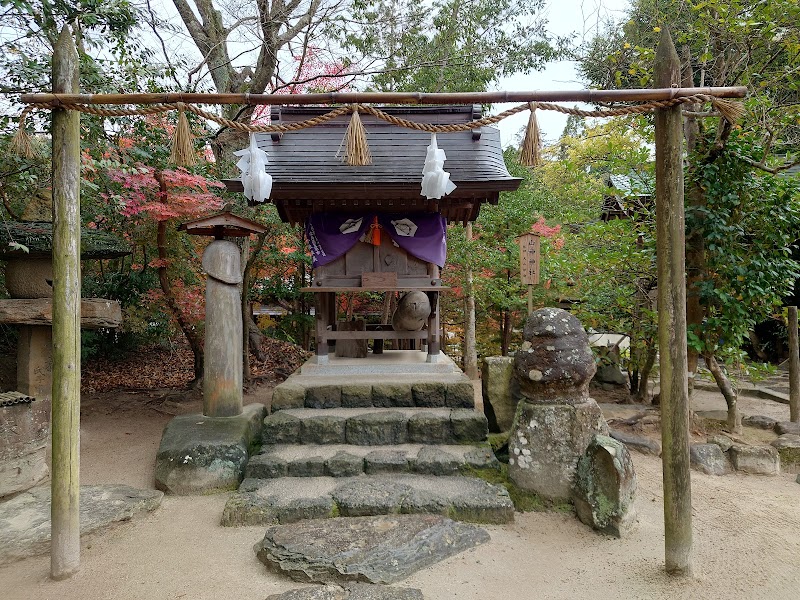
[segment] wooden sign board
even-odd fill
[[[520,245],[520,263],[521,283],[527,285],[539,284],[540,268],[540,236],[532,233],[526,233],[517,238]]]
[[[369,289],[396,288],[398,284],[396,272],[364,272],[361,277],[362,281],[361,284],[362,288]]]

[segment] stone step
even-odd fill
[[[487,439],[488,429],[486,417],[482,414],[470,409],[430,408],[393,408],[389,409],[373,408],[330,408],[326,409],[289,409],[280,411],[265,418],[262,436],[263,444],[346,444],[362,446],[392,445],[409,443],[430,444],[456,444],[481,442]]]
[[[245,479],[237,492],[232,495],[226,504],[222,519],[222,526],[258,526],[340,516],[350,517],[395,514],[441,514],[455,520],[480,523],[506,523],[514,520],[514,507],[506,488],[490,484],[480,479],[460,476],[446,477],[406,474],[392,474],[339,478],[327,477],[260,479]]]
[[[309,376],[296,373],[274,388],[271,405],[271,412],[287,409],[306,408],[420,407],[437,408],[474,408],[474,385],[463,373],[447,374],[399,375],[395,374],[371,375]]]
[[[261,453],[250,458],[245,474],[245,478],[266,479],[282,477],[317,477],[321,476],[348,477],[365,474],[409,472],[439,476],[450,476],[459,474],[464,468],[498,468],[499,464],[489,446],[404,444],[382,447],[378,449],[367,446],[337,444],[329,445],[279,445],[264,446]]]
[[[378,379],[384,376],[401,375],[447,375],[461,373],[460,369],[449,357],[442,353],[433,358],[425,352],[412,352],[401,350],[385,350],[380,354],[369,353],[367,357],[359,358],[337,357],[333,351],[324,357],[314,356],[304,363],[300,370],[300,374],[308,376],[321,377],[336,375],[344,375],[348,376],[363,375]]]

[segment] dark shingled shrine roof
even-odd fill
[[[440,200],[428,200],[420,194],[423,165],[431,134],[391,125],[370,115],[361,114],[361,118],[367,131],[367,139],[373,159],[373,165],[352,167],[342,163],[343,141],[351,115],[343,116],[318,126],[284,134],[256,134],[257,144],[269,154],[268,173],[274,178],[270,201],[275,204],[282,219],[293,223],[302,222],[313,212],[440,212],[450,221],[476,220],[481,203],[497,204],[500,191],[514,191],[522,181],[509,175],[503,159],[499,130],[493,127],[437,135],[438,145],[448,156],[444,166],[458,188]],[[386,112],[412,121],[439,124],[465,123],[480,117],[480,106],[404,107],[380,108]],[[286,123],[300,121],[329,112],[329,107],[276,107],[277,121]],[[224,181],[230,191],[242,191],[241,179]]]

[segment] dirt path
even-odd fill
[[[489,527],[491,542],[416,574],[398,585],[420,587],[429,600],[592,599],[791,599],[800,598],[800,488],[792,474],[769,477],[733,475],[719,478],[692,472],[696,571],[694,578],[674,582],[663,573],[663,512],[660,460],[633,453],[640,486],[636,503],[640,526],[628,539],[616,540],[597,535],[568,514],[518,514],[514,525]],[[82,570],[68,582],[49,581],[49,557],[35,557],[0,569],[0,598],[12,600],[125,600],[129,599],[256,600],[300,585],[266,571],[251,549],[263,534],[263,527],[223,528],[218,525],[226,495],[209,497],[167,498],[154,514],[82,541]],[[115,396],[87,399],[83,406],[81,467],[83,483],[125,483],[145,488],[152,486],[154,457],[163,427],[172,413],[197,408],[196,399],[185,403],[155,394],[150,398]],[[746,414],[768,414],[782,419],[783,405],[747,403]],[[700,398],[705,410],[724,408],[722,398],[705,391]]]

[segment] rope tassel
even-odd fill
[[[194,148],[194,140],[189,123],[184,110],[184,104],[178,103],[179,114],[178,121],[174,134],[170,156],[169,158],[170,162],[178,166],[191,166],[197,163],[197,157]]]
[[[733,126],[744,114],[745,110],[743,103],[719,98],[712,97],[711,100],[712,107],[726,120]]]
[[[348,126],[344,142],[345,148],[344,162],[350,166],[364,166],[372,164],[372,158],[366,136],[366,131],[360,118],[357,106],[354,106],[350,123]]]
[[[27,107],[20,116],[19,121],[18,128],[10,143],[10,152],[18,156],[28,159],[32,159],[36,157],[31,137],[27,132],[25,125],[27,115],[33,108]]]
[[[537,104],[534,102],[529,102],[530,114],[523,143],[520,149],[520,154],[519,158],[522,165],[535,167],[541,165],[541,157],[540,150],[541,142],[539,128],[536,113]]]

